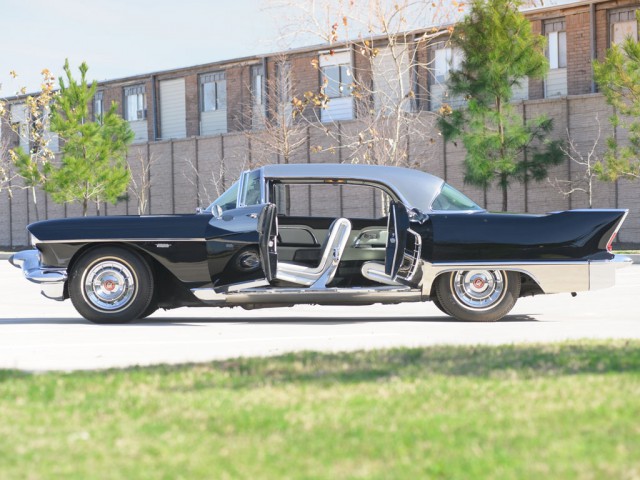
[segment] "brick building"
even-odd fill
[[[362,100],[351,94],[348,87],[354,75],[361,81],[379,86],[367,99],[367,108],[384,109],[385,99],[402,95],[393,89],[416,92],[404,108],[432,128],[420,137],[412,138],[408,154],[419,160],[419,167],[439,175],[490,209],[500,209],[499,191],[482,192],[463,183],[464,150],[454,145],[444,145],[434,128],[435,114],[444,102],[456,105],[461,99],[448,98],[445,85],[449,70],[456,67],[460,55],[447,42],[447,34],[426,43],[423,30],[409,34],[401,60],[408,67],[389,79],[384,70],[391,58],[381,39],[377,62],[370,62],[357,48],[335,45],[329,55],[326,46],[302,48],[268,56],[261,55],[101,82],[90,112],[97,116],[114,101],[136,135],[128,157],[134,173],[152,161],[150,169],[150,213],[191,213],[198,203],[205,203],[222,184],[228,185],[242,168],[257,161],[284,161],[276,156],[264,159],[265,152],[254,140],[264,127],[264,118],[280,108],[290,109],[291,97],[303,98],[306,91],[317,92],[323,83],[330,100],[326,110],[305,109],[308,122],[304,144],[289,160],[300,162],[326,162],[349,161],[340,148],[345,131],[357,129]],[[628,35],[637,36],[635,13],[640,1],[595,1],[524,10],[535,31],[546,37],[550,70],[545,80],[528,80],[514,92],[514,101],[526,119],[544,113],[555,119],[554,137],[566,139],[567,132],[580,148],[589,149],[597,136],[599,119],[601,133],[600,150],[604,150],[606,137],[614,134],[624,140],[624,132],[614,132],[608,121],[611,111],[593,83],[592,60],[603,59],[608,47]],[[621,243],[640,244],[640,185],[620,180],[614,184],[597,184],[594,207],[631,208],[631,213],[618,237]],[[584,195],[577,193],[566,198],[548,183],[511,186],[509,210],[537,212],[586,207]],[[24,227],[37,216],[26,192],[16,191],[12,199],[0,194],[0,246],[24,245],[27,241]],[[329,198],[315,199],[310,196],[294,204],[301,213],[322,213],[327,203],[339,204],[342,214],[354,205],[340,193],[328,193]],[[56,205],[41,193],[39,218],[78,215],[76,206]],[[102,208],[109,214],[137,214],[136,199],[132,199]],[[576,166],[569,162],[553,169],[549,177],[568,179],[580,174]],[[10,99],[13,122],[23,122],[28,129],[20,98]],[[14,145],[21,141],[4,121],[0,138]],[[365,200],[358,208],[374,212],[376,199]]]

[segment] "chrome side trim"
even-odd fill
[[[66,243],[75,243],[118,242],[143,242],[154,243],[177,242],[203,242],[207,240],[204,238],[161,238],[155,237],[153,238],[102,238],[86,239],[78,238],[62,240],[50,240],[38,241],[37,243],[51,244]]]
[[[594,290],[611,287],[615,284],[615,270],[629,264],[630,259],[626,257],[619,259],[615,256],[613,260],[597,261],[580,260],[576,261],[540,262],[527,261],[523,262],[464,262],[422,263],[422,290],[425,295],[429,295],[434,282],[437,276],[447,272],[470,270],[502,270],[519,272],[527,275],[539,285],[545,294]]]
[[[41,263],[40,252],[35,250],[25,250],[12,255],[8,261],[17,268],[21,268],[26,279],[34,283],[42,284],[42,294],[47,298],[60,301],[64,300],[64,286],[67,279],[67,272],[65,268],[43,266]]]

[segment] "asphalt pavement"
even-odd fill
[[[563,341],[573,339],[640,338],[640,264],[618,270],[618,284],[610,289],[580,293],[574,298],[567,294],[530,297],[519,300],[509,316],[496,323],[462,323],[445,316],[431,303],[345,307],[300,306],[249,311],[238,308],[185,308],[159,312],[144,320],[126,325],[94,325],[79,316],[69,301],[55,302],[41,297],[38,285],[25,281],[21,271],[0,260],[0,367],[33,371],[99,369],[144,365],[200,362],[244,356],[276,355],[298,350],[339,351],[407,346],[411,347],[448,344],[460,345]]]

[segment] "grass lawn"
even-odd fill
[[[35,375],[0,370],[0,479],[93,479],[306,478],[463,479],[524,479],[529,478],[640,479],[640,341],[589,342],[491,347],[442,347],[333,354],[303,353],[271,358],[253,358],[190,366],[141,368],[103,372],[59,373]]]

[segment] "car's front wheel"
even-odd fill
[[[128,250],[118,247],[103,247],[86,252],[73,266],[69,280],[69,295],[76,310],[85,318],[95,323],[126,323],[148,314],[150,304],[153,299],[154,282],[152,272],[147,263],[138,255]]]
[[[499,270],[470,270],[466,271],[456,271],[440,275],[436,280],[436,293],[438,301],[443,310],[450,315],[460,320],[490,322],[499,320],[508,314],[518,299],[521,285],[519,273]]]

